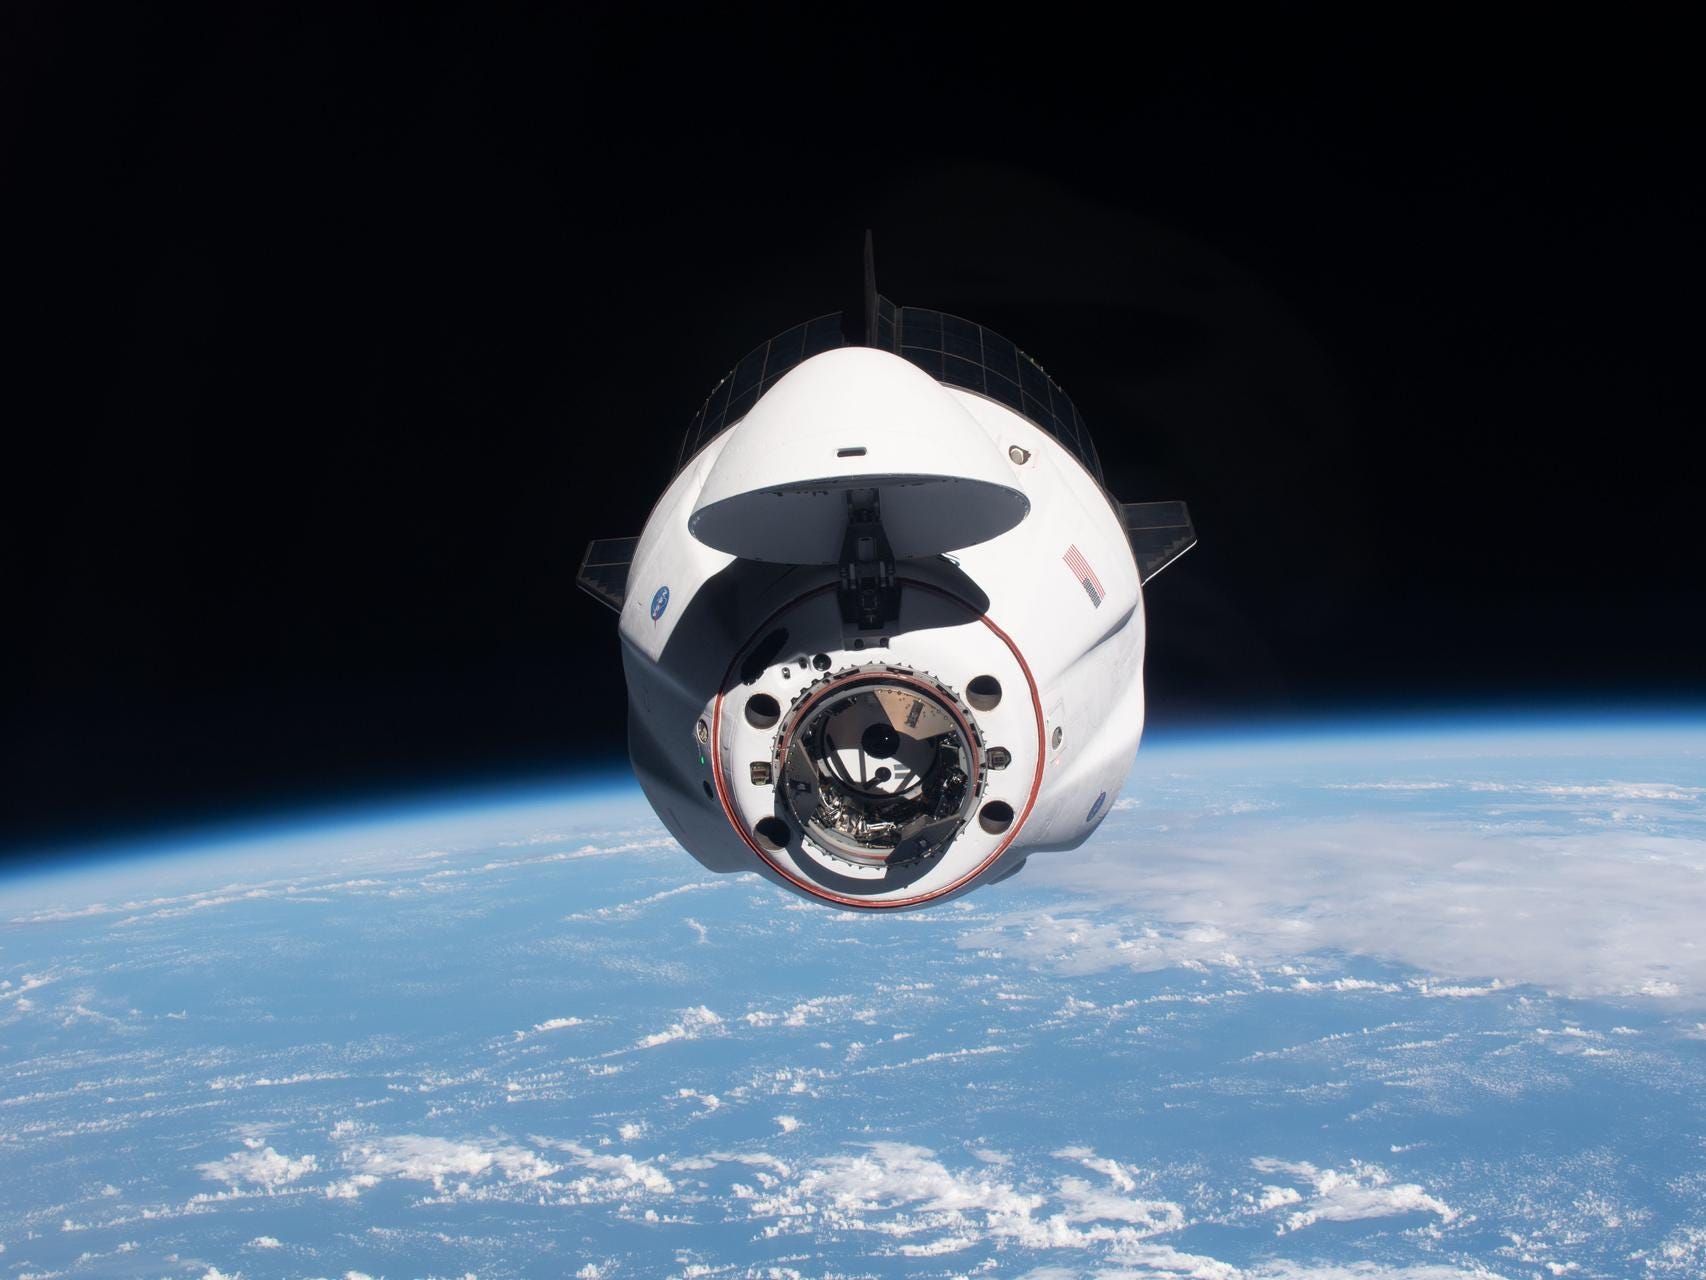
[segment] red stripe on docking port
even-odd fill
[[[1096,607],[1099,607],[1106,594],[1105,589],[1086,559],[1075,545],[1070,545],[1063,557],[1065,563],[1086,589]]]

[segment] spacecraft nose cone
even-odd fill
[[[1029,514],[1030,500],[1013,482],[1013,468],[982,426],[948,391],[912,363],[882,350],[844,347],[809,358],[782,377],[728,433],[698,495],[688,526],[697,541],[743,559],[789,564],[836,564],[846,531],[848,490],[877,489],[885,533],[897,558],[925,557],[978,544],[1010,531]]]

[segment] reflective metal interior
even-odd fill
[[[797,825],[825,851],[864,865],[890,865],[928,856],[946,847],[970,814],[975,797],[976,749],[944,699],[920,682],[876,676],[843,684],[827,695],[802,701],[803,710],[784,729],[786,756],[782,763],[779,793]]]

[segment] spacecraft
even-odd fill
[[[688,426],[674,475],[637,537],[594,540],[586,551],[577,584],[618,613],[633,768],[651,805],[679,844],[713,872],[756,871],[785,888],[839,908],[892,910],[934,904],[1017,873],[1031,854],[1079,847],[1107,815],[1132,765],[1143,727],[1144,585],[1196,542],[1184,502],[1119,503],[1104,489],[1098,456],[1076,408],[1038,363],[987,327],[933,310],[897,305],[877,292],[867,236],[862,318],[835,312],[793,327],[753,350],[718,384]]]

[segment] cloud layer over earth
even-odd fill
[[[275,845],[257,865],[171,858],[12,903],[0,968],[0,1244],[22,1274],[387,1275],[1145,1277],[1149,1280],[1547,1280],[1599,1274],[1658,1280],[1706,1275],[1706,984],[1695,934],[1702,909],[1705,734],[1641,747],[1545,739],[1496,750],[1455,738],[1150,751],[1094,841],[1079,853],[1035,857],[1023,876],[932,910],[884,918],[817,910],[752,877],[711,878],[668,842],[635,793],[369,838],[325,861]]]
[[[1007,1158],[985,1151],[951,1162],[925,1146],[883,1140],[848,1145],[843,1152],[788,1162],[759,1148],[689,1157],[601,1152],[575,1142],[534,1136],[524,1141],[354,1134],[346,1125],[341,1149],[331,1161],[354,1173],[298,1190],[350,1201],[394,1182],[426,1184],[433,1192],[422,1203],[605,1205],[650,1221],[670,1221],[682,1208],[701,1215],[708,1198],[723,1214],[749,1223],[759,1239],[781,1241],[853,1236],[865,1260],[939,1259],[989,1250],[1095,1259],[1101,1273],[1214,1280],[1331,1274],[1317,1271],[1247,1269],[1165,1242],[1206,1215],[1148,1190],[1156,1176],[1081,1146],[1053,1151],[1041,1172],[1017,1177]],[[1416,1184],[1394,1182],[1381,1167],[1357,1164],[1345,1172],[1263,1156],[1250,1161],[1251,1177],[1206,1220],[1260,1219],[1280,1236],[1320,1223],[1394,1218],[1450,1223],[1457,1212]],[[317,1169],[312,1155],[293,1161],[253,1145],[202,1169],[209,1179],[255,1183],[275,1194]],[[1380,1274],[1464,1277],[1479,1273],[1438,1267]],[[276,1236],[251,1238],[247,1249],[282,1249]],[[707,1180],[705,1173],[726,1170],[733,1176]]]
[[[1088,910],[1018,915],[961,940],[963,945],[994,947],[1065,972],[1089,972],[1114,966],[1153,971],[1189,963],[1270,965],[1314,953],[1348,953],[1413,967],[1429,974],[1523,984],[1580,997],[1652,997],[1706,1007],[1706,786],[1652,780],[1561,782],[1542,777],[1489,778],[1484,765],[1435,758],[1403,761],[1400,774],[1346,783],[1293,767],[1294,787],[1251,785],[1250,772],[1199,758],[1194,769],[1172,771],[1125,814],[1129,825],[1075,855],[1033,860],[1034,883],[1082,895]]]

